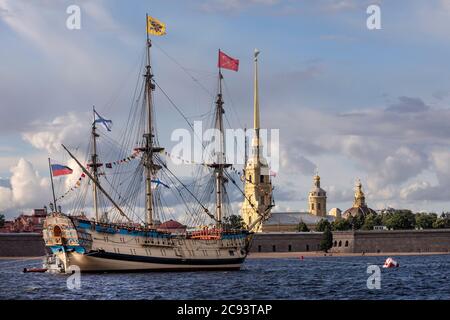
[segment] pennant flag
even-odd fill
[[[72,169],[66,166],[57,164],[52,164],[51,167],[51,169],[53,177],[57,177],[58,176],[71,174],[73,171]]]
[[[110,163],[106,163],[106,168],[107,168],[111,169],[112,168],[112,164]]]
[[[220,50],[219,49],[218,63],[218,67],[235,71],[238,71],[239,65],[239,60],[237,59],[235,59],[227,55]]]
[[[94,123],[99,123],[103,125],[107,131],[111,131],[112,124],[112,120],[108,120],[102,117],[94,110],[96,117]]]
[[[159,36],[165,35],[166,33],[166,28],[165,24],[155,18],[148,16],[147,26],[147,30],[148,34]]]

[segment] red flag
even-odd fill
[[[218,66],[219,68],[223,68],[235,71],[238,71],[239,65],[239,60],[237,59],[232,58],[221,51],[219,50],[218,62]]]

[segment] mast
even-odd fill
[[[69,155],[77,164],[80,167],[84,174],[86,174],[93,183],[97,185],[98,188],[113,205],[119,212],[120,214],[128,220],[128,222],[132,222],[132,221],[124,212],[112,198],[103,188],[87,169],[85,169],[83,165],[80,162],[67,148],[63,143],[62,146],[66,151]]]
[[[96,133],[96,117],[95,106],[93,106],[93,116],[92,131],[91,133],[93,141],[92,145],[91,158],[91,165],[90,163],[91,171],[93,176],[97,182],[99,181],[98,176],[98,167],[102,164],[100,164],[96,161],[98,160],[97,149],[96,138],[100,136]],[[98,205],[98,197],[97,184],[93,183],[93,201],[95,217],[97,222],[101,221],[100,220],[99,218]]]
[[[152,226],[154,222],[153,211],[153,199],[151,185],[152,177],[161,166],[154,164],[153,157],[154,152],[160,152],[165,149],[154,145],[153,122],[153,103],[152,94],[155,89],[155,85],[153,82],[153,76],[151,68],[150,55],[151,42],[148,31],[148,15],[146,15],[147,31],[147,61],[145,77],[145,100],[147,116],[146,130],[143,136],[145,145],[144,147],[139,149],[144,152],[145,182],[145,222],[147,226]]]
[[[223,213],[223,209],[224,177],[224,169],[231,165],[226,163],[223,118],[224,110],[223,105],[222,84],[223,76],[219,67],[219,90],[217,96],[216,104],[215,123],[215,129],[218,130],[219,136],[219,148],[216,152],[214,163],[208,166],[214,168],[215,186],[215,191],[216,199],[215,203],[216,207],[215,217],[216,223],[216,227],[220,228],[222,224]]]
[[[222,87],[222,75],[219,69],[219,92],[217,97],[216,106],[216,129],[218,129],[220,134],[219,141],[219,148],[216,159],[217,167],[215,168],[216,190],[216,212],[217,226],[220,227],[222,220],[223,210],[222,212],[223,200],[223,166],[225,158],[223,148],[224,150],[223,131],[223,119],[222,115],[224,111],[223,110]]]
[[[53,173],[51,167],[51,161],[49,157],[48,160],[49,167],[51,182],[52,192],[53,200],[54,210],[56,213],[57,209],[56,204],[56,199],[54,187],[53,177]]]

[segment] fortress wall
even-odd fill
[[[41,234],[35,233],[0,233],[0,257],[20,257],[43,256],[46,254],[44,242]]]
[[[336,231],[334,234],[336,238],[341,237],[351,242],[351,250],[356,253],[369,252],[375,253],[382,252],[450,252],[450,230],[446,229],[440,230],[405,230],[383,231],[363,231],[347,232],[340,234]],[[345,248],[333,247],[334,252],[344,252]]]
[[[322,233],[310,232],[268,232],[264,233],[255,233],[250,250],[252,252],[300,252],[315,251],[319,250],[319,245],[322,238]]]
[[[382,231],[339,231],[333,232],[333,246],[329,252],[342,253],[353,253],[412,252],[450,252],[450,229],[444,229],[440,230],[404,230]],[[322,233],[316,232],[303,233],[293,232],[264,232],[255,234],[250,251],[253,252],[274,252],[275,245],[275,252],[289,252],[289,244],[292,252],[297,252],[318,251],[319,245],[322,239]]]

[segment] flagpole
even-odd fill
[[[55,213],[57,210],[56,203],[56,199],[53,180],[53,175],[51,167],[51,162],[50,158],[48,158],[49,168],[51,181],[52,191],[53,199],[54,209]]]

